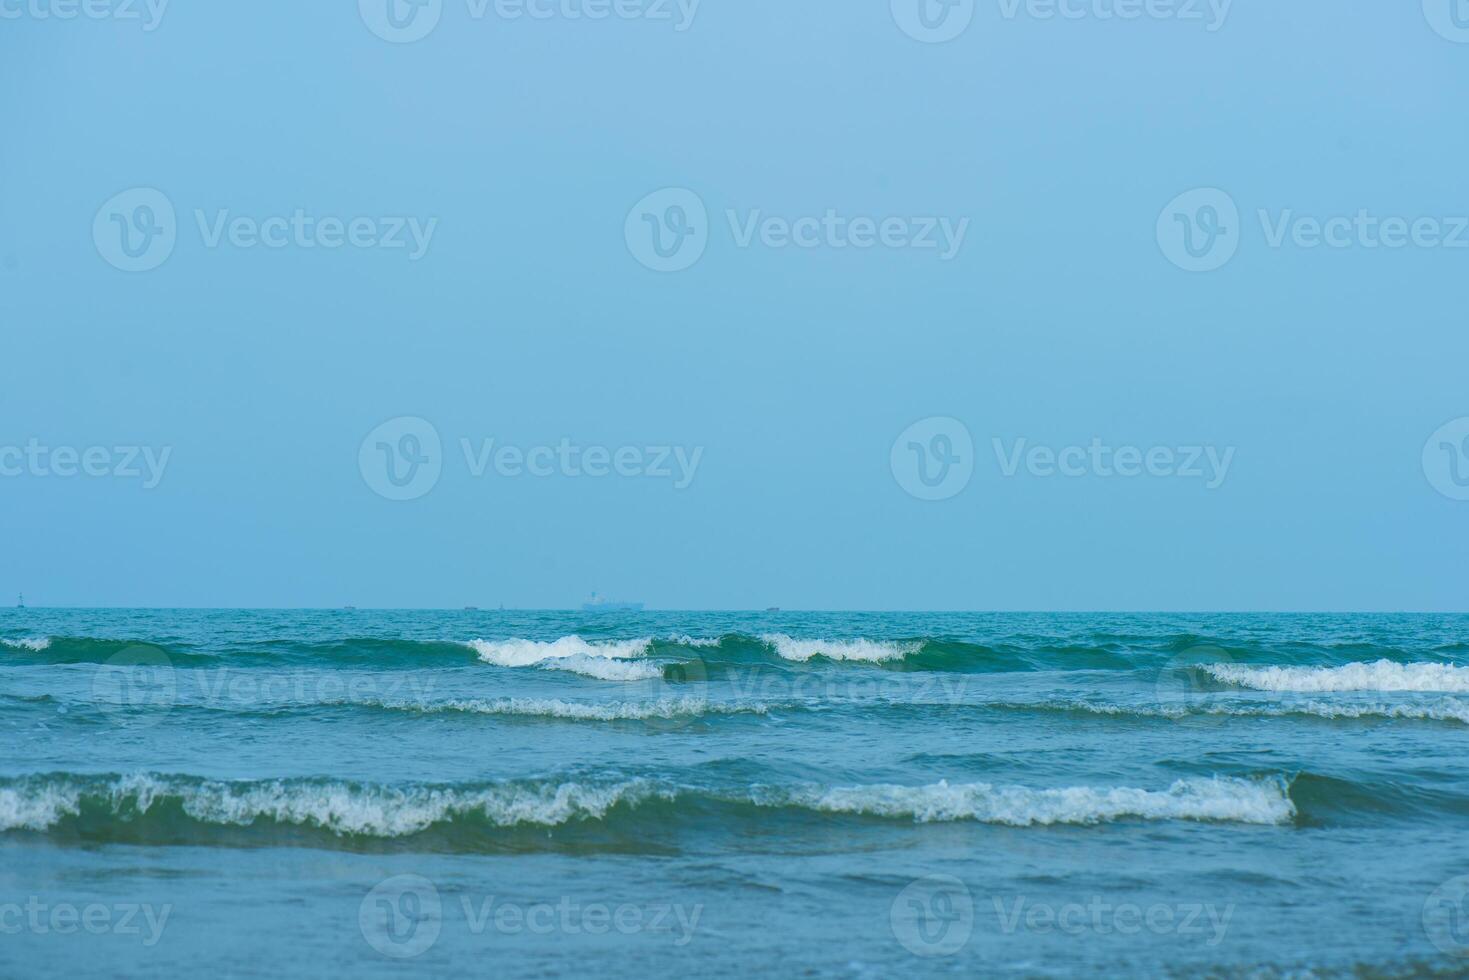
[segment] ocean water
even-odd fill
[[[442,612],[11,610],[0,620],[0,975],[382,977],[402,974],[871,977],[896,975],[1451,976],[1469,972],[1469,765],[1469,616]]]

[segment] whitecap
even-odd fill
[[[511,668],[534,667],[568,671],[603,680],[624,682],[655,679],[662,676],[662,666],[657,663],[636,660],[646,655],[651,645],[651,638],[589,642],[575,635],[548,641],[514,639],[491,641],[476,639],[468,644],[485,663]]]
[[[40,652],[49,648],[52,640],[48,637],[32,637],[17,639],[0,639],[0,644],[15,649],[24,649],[33,652]]]
[[[951,785],[946,781],[924,786],[866,785],[812,791],[798,797],[797,801],[820,811],[908,818],[920,823],[968,820],[1016,826],[1096,823],[1132,817],[1141,819],[1219,821],[1272,825],[1289,823],[1296,811],[1282,779],[1257,780],[1217,777],[1210,779],[1182,779],[1161,792],[1129,787],[1098,788],[1082,787],[1044,789],[976,783]]]
[[[1203,669],[1222,682],[1265,691],[1292,692],[1337,692],[1360,691],[1391,692],[1469,692],[1469,668],[1437,663],[1397,663],[1386,659],[1368,663],[1355,663],[1337,667],[1259,667],[1229,664],[1205,665]]]
[[[767,634],[761,637],[762,641],[775,649],[778,655],[787,660],[804,662],[818,656],[828,659],[842,661],[878,662],[900,660],[922,648],[920,643],[870,640],[866,639],[835,640],[819,639],[795,639],[785,634]]]

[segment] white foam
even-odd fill
[[[491,641],[476,639],[468,644],[484,662],[503,667],[533,667],[568,671],[603,680],[622,682],[654,679],[662,676],[662,666],[656,662],[634,662],[647,654],[652,641],[647,638],[629,640],[589,642],[575,635],[547,642],[522,639]]]
[[[764,715],[770,706],[759,703],[712,703],[699,698],[685,697],[681,698],[663,698],[651,701],[573,702],[558,699],[520,698],[451,700],[440,702],[369,702],[388,709],[417,711],[425,713],[460,712],[494,715],[522,716],[601,721],[669,719],[717,714],[751,713]]]
[[[114,814],[133,816],[147,812],[165,800],[177,800],[188,817],[208,824],[245,826],[263,818],[286,824],[317,827],[336,833],[384,837],[408,836],[457,817],[479,814],[500,827],[527,824],[556,826],[577,818],[600,818],[619,801],[637,802],[656,794],[646,781],[635,780],[599,787],[572,782],[533,785],[509,784],[466,790],[438,787],[391,787],[276,780],[257,783],[183,780],[168,776],[135,775],[111,779],[100,787],[85,787],[76,780],[51,781],[38,785],[0,788],[0,831],[19,828],[45,830],[66,815],[77,815],[82,797],[106,799]]]
[[[804,662],[818,656],[833,660],[846,661],[879,662],[897,660],[920,650],[921,644],[861,639],[845,640],[797,640],[785,634],[766,634],[761,637],[762,641],[775,649],[778,655],[787,660]]]
[[[951,785],[945,781],[925,786],[869,785],[813,791],[798,797],[796,801],[821,811],[907,818],[922,823],[965,820],[1019,826],[1062,824],[1091,824],[1131,817],[1152,820],[1202,820],[1274,825],[1288,823],[1296,812],[1281,780],[1254,781],[1224,777],[1179,780],[1163,792],[1126,787],[1037,789],[1015,786],[999,787],[983,783]]]
[[[634,781],[607,787],[591,787],[572,782],[537,786],[506,786],[466,791],[441,788],[414,788],[352,787],[341,784],[299,786],[277,782],[245,788],[210,782],[185,795],[184,809],[192,818],[211,823],[248,824],[263,816],[278,822],[320,827],[338,834],[396,837],[416,833],[451,818],[479,813],[498,826],[529,824],[555,826],[577,817],[599,818],[626,796],[638,796],[644,785]]]
[[[34,652],[40,652],[46,650],[51,644],[51,639],[47,637],[31,637],[33,638],[9,639],[0,639],[0,644],[16,649],[24,649]]]
[[[1202,704],[1187,707],[1107,704],[1085,701],[977,702],[978,706],[1007,709],[1076,711],[1109,716],[1127,716],[1177,719],[1194,716],[1219,716],[1277,718],[1296,716],[1312,716],[1330,719],[1388,719],[1454,721],[1469,725],[1469,702],[1444,697],[1437,702],[1412,704],[1362,703],[1337,703],[1318,701],[1248,704]]]
[[[698,648],[709,648],[718,647],[723,639],[719,637],[710,638],[704,637],[695,637],[685,634],[678,634],[668,637],[669,642],[685,647]]]
[[[73,787],[48,783],[34,789],[26,786],[0,788],[0,832],[18,829],[44,830],[52,826],[65,815],[76,815],[79,811],[80,793]]]
[[[1392,692],[1469,692],[1469,668],[1435,663],[1398,663],[1384,659],[1370,663],[1356,663],[1338,667],[1257,667],[1229,664],[1206,665],[1202,668],[1220,681],[1264,691],[1295,692],[1336,692],[1359,691]]]

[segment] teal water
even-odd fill
[[[1469,616],[909,614],[3,610],[0,629],[0,975],[383,976],[402,974],[811,976],[980,975],[1375,976],[1461,975],[1469,965],[1469,862],[1461,845],[1469,816]]]

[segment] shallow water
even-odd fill
[[[948,973],[1250,975],[1455,975],[1469,965],[1469,927],[1461,928],[1469,865],[1458,845],[1469,814],[1469,616],[1111,615],[3,610],[0,625],[0,974],[168,975],[209,968],[222,975],[323,976],[483,970],[516,977],[562,973],[748,975],[752,970],[830,976]]]

